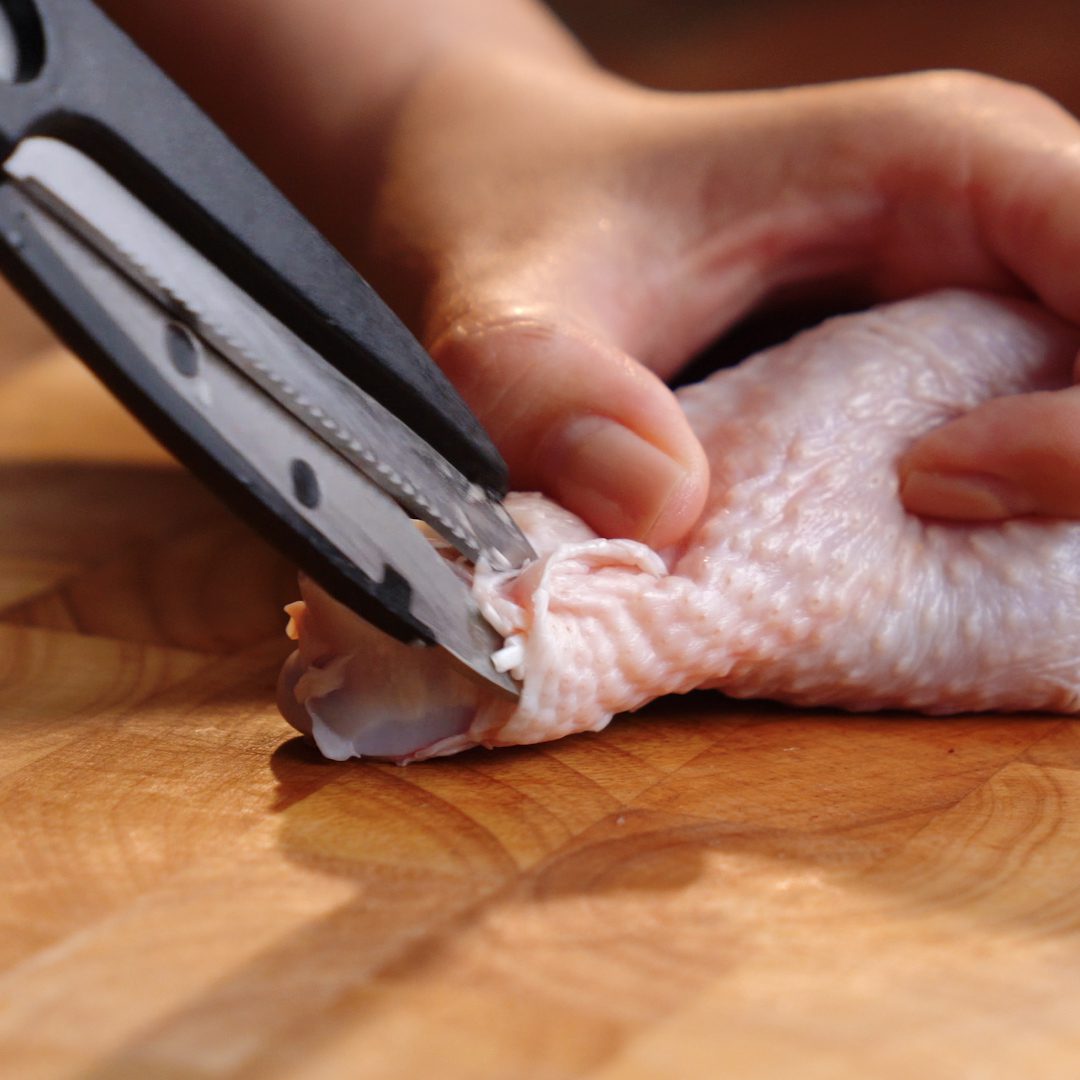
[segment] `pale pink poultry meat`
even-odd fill
[[[917,437],[992,397],[1070,384],[1080,332],[1028,303],[951,290],[836,319],[680,393],[680,400],[713,464],[707,509],[685,544],[660,553],[632,541],[598,539],[581,521],[539,495],[512,496],[508,504],[541,556],[517,574],[478,567],[472,587],[484,613],[506,640],[498,662],[523,680],[520,702],[511,704],[455,671],[438,651],[412,649],[385,638],[306,582],[292,622],[300,645],[281,676],[281,709],[332,758],[371,755],[407,762],[472,747],[533,743],[604,727],[616,713],[633,710],[663,694],[713,687],[729,695],[856,710],[907,709],[933,713],[979,710],[1077,710],[1080,705],[1080,525],[1041,518],[971,525],[922,520],[905,512],[898,498],[897,461]]]

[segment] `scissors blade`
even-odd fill
[[[483,558],[500,567],[518,567],[536,555],[497,497],[471,482],[389,410],[339,372],[193,248],[97,164],[72,146],[46,136],[23,139],[3,168],[32,197],[96,249],[317,436],[474,563]]]
[[[27,256],[35,235],[136,350],[139,362],[124,373],[138,392],[190,432],[197,427],[184,418],[197,416],[239,457],[243,470],[217,464],[245,487],[269,489],[286,497],[287,514],[274,507],[278,518],[298,516],[307,529],[291,529],[292,548],[310,575],[351,606],[359,592],[340,588],[342,574],[399,619],[398,627],[413,627],[417,638],[438,643],[469,670],[507,694],[517,696],[517,683],[493,667],[491,657],[503,642],[478,611],[464,582],[430,544],[390,496],[238,370],[229,358],[188,330],[180,321],[38,202],[9,185],[3,194],[9,210],[14,203],[22,235],[20,244]],[[200,447],[214,456],[207,438]]]

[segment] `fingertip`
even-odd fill
[[[996,521],[1032,512],[1030,502],[1023,493],[997,478],[984,474],[938,472],[912,469],[902,477],[900,492],[901,501],[909,512],[921,517],[948,519],[962,521]]]
[[[577,514],[602,536],[633,538],[661,548],[681,540],[699,517],[707,494],[709,471],[706,456],[672,392],[663,382],[602,336],[538,316],[526,318],[519,315],[512,319],[463,323],[436,343],[433,351],[479,417],[508,461],[515,487],[542,491]]]
[[[1033,512],[1032,501],[1022,488],[999,474],[1004,433],[999,431],[997,445],[987,446],[987,417],[976,411],[936,429],[917,442],[899,464],[899,491],[901,502],[907,511],[920,517],[969,522],[992,522]],[[989,416],[994,429],[998,427],[995,416]]]
[[[966,521],[992,521],[1031,515],[1080,519],[1080,398],[1075,390],[1021,394],[994,399],[923,437],[899,464],[900,499],[907,510],[920,516]]]
[[[678,481],[670,487],[659,510],[648,527],[641,533],[641,539],[655,549],[661,549],[684,539],[701,517],[708,494],[710,474],[708,462],[703,449],[697,439],[691,435],[691,440],[678,459],[681,471]]]
[[[537,450],[537,474],[543,488],[605,536],[637,539],[661,548],[682,538],[700,514],[707,490],[708,468],[702,451],[692,436],[688,446],[677,446],[675,454],[614,418],[587,414],[569,416],[549,433]]]

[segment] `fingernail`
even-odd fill
[[[546,490],[569,509],[578,514],[604,536],[648,539],[654,524],[687,483],[689,475],[683,465],[623,425],[606,418],[592,416],[574,418],[543,441],[537,452],[537,470],[545,482]]]
[[[992,521],[1019,516],[1032,512],[1034,508],[1030,497],[1005,480],[986,474],[946,473],[912,470],[902,479],[901,498],[907,510],[922,516],[962,520]]]

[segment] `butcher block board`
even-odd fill
[[[1057,717],[857,717],[730,702],[712,694],[665,701],[594,736],[407,767],[325,762],[282,724],[272,703],[276,672],[287,651],[280,606],[295,595],[292,570],[176,466],[7,298],[0,402],[0,1075],[14,1077],[604,1078],[830,1077],[1080,1077],[1080,726]]]

